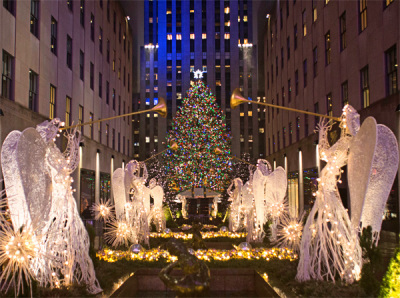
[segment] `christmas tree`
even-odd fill
[[[187,97],[183,100],[183,104],[177,112],[172,122],[172,130],[168,132],[167,138],[169,143],[173,139],[178,145],[178,149],[175,151],[168,150],[165,156],[165,161],[169,188],[177,192],[183,191],[192,187],[206,187],[217,191],[221,191],[229,185],[229,174],[231,169],[230,146],[230,135],[227,131],[225,121],[225,117],[215,102],[215,98],[208,87],[206,87],[202,81],[196,81],[187,92]]]

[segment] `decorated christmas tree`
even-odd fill
[[[206,187],[217,191],[221,191],[229,185],[229,174],[231,169],[230,146],[230,135],[226,128],[225,117],[220,109],[215,102],[215,98],[210,89],[204,85],[203,81],[196,81],[187,92],[187,97],[183,100],[183,104],[177,112],[172,122],[172,128],[168,133],[167,137],[168,141],[174,140],[178,145],[177,151],[167,151],[165,159],[168,183],[168,187],[176,192],[183,191],[192,187]]]

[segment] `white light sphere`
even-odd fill
[[[135,244],[131,245],[129,250],[131,250],[129,251],[135,254],[137,254],[141,252],[143,252],[146,250],[141,246],[143,245],[138,244]]]
[[[195,250],[192,248],[188,248],[188,252],[193,255],[195,254]]]
[[[239,244],[239,247],[238,245],[239,250],[248,251],[252,249],[252,246],[247,242],[243,242]]]
[[[171,230],[168,228],[167,227],[164,231],[164,233],[169,234],[171,233]]]
[[[220,232],[225,232],[223,233],[228,232],[228,228],[226,226],[222,226],[220,229]]]

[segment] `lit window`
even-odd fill
[[[230,33],[225,33],[224,36],[225,39],[230,39]]]
[[[240,112],[240,117],[244,117],[244,112]]]
[[[252,111],[248,111],[248,116],[252,117],[250,116],[252,116]]]
[[[169,9],[168,11],[167,9],[166,14],[171,14],[172,13]]]
[[[240,16],[238,16],[238,22],[242,21],[241,20]]]
[[[230,26],[230,21],[226,21],[228,22],[225,22],[225,26],[229,26],[228,27]]]
[[[243,21],[246,22],[248,21],[248,18],[246,14],[244,17],[243,15]]]
[[[181,40],[182,38],[181,34],[176,34],[176,40]]]
[[[145,138],[146,143],[150,143],[150,137],[146,136],[146,140]]]
[[[172,34],[168,34],[167,36],[167,40],[172,40]]]
[[[206,39],[207,38],[207,34],[206,33],[202,33],[202,39]]]
[[[55,116],[55,108],[56,92],[56,88],[52,85],[50,85],[50,104],[49,115],[49,119],[53,119]]]
[[[149,19],[149,23],[153,23],[153,18],[151,16]]]
[[[193,33],[190,34],[190,39],[193,39],[191,40],[195,39],[195,34]]]
[[[227,6],[224,10],[225,15],[226,14],[229,14],[230,12],[230,8],[228,7]]]

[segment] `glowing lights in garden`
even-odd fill
[[[269,249],[261,248],[256,248],[246,251],[233,249],[231,250],[219,250],[215,249],[201,250],[194,251],[194,255],[199,259],[207,262],[212,261],[246,260],[262,260],[269,261],[273,259],[286,260],[292,261],[297,259],[298,256],[292,250],[284,248],[273,248]],[[167,262],[172,262],[176,260],[175,256],[169,254],[168,250],[154,249],[141,252],[137,254],[132,253],[129,251],[108,250],[106,249],[98,252],[96,255],[98,259],[110,262],[114,262],[122,260],[141,261],[154,262],[164,258]]]

